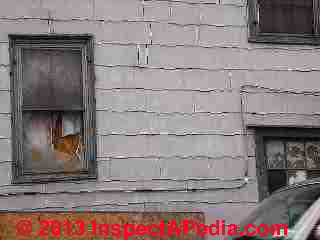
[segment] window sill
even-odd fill
[[[320,45],[320,36],[306,35],[298,35],[278,34],[256,34],[258,35],[253,35],[248,38],[248,42],[251,43],[257,43],[276,44],[280,44],[301,45]]]
[[[65,175],[67,174],[61,175],[50,176],[46,174],[47,175],[42,176],[36,175],[37,176],[25,175],[17,177],[12,180],[12,184],[20,184],[43,183],[67,181],[71,181],[90,180],[96,180],[97,178],[97,174],[79,173],[75,174]]]

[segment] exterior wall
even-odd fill
[[[57,0],[9,1],[1,0],[0,19],[0,203],[0,209],[56,210],[65,208],[73,210],[90,209],[117,211],[205,211],[208,224],[217,218],[223,218],[230,223],[236,223],[258,203],[258,187],[256,182],[254,131],[247,128],[247,125],[318,127],[320,123],[317,113],[319,98],[315,92],[319,90],[320,51],[317,47],[253,44],[247,43],[247,13],[245,0],[151,0]],[[95,35],[96,94],[98,150],[98,181],[65,182],[28,185],[11,185],[10,104],[10,90],[8,44],[9,33],[31,34],[46,33],[91,33]]]

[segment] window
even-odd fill
[[[320,44],[319,35],[319,0],[248,0],[249,12],[249,22],[250,34],[249,41],[253,42],[299,44]]]
[[[281,187],[294,184],[304,180],[313,178],[320,177],[320,134],[319,130],[307,129],[302,130],[294,129],[257,129],[257,155],[258,180],[259,182],[260,194],[264,197],[273,192]]]
[[[12,103],[13,183],[75,179],[94,178],[96,173],[95,107],[93,67],[93,41],[90,35],[33,35],[29,36],[23,35],[9,35],[10,41]]]

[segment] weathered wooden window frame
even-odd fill
[[[283,138],[288,139],[288,138],[293,139],[301,139],[320,140],[320,128],[302,128],[264,127],[259,127],[255,129],[256,159],[256,172],[258,184],[259,198],[260,201],[267,197],[269,194],[268,187],[267,162],[265,158],[265,140],[270,138],[279,139]]]
[[[11,99],[12,115],[11,119],[12,125],[12,155],[13,159],[12,166],[12,183],[26,183],[70,180],[95,179],[97,174],[96,165],[96,128],[95,113],[94,68],[94,43],[93,36],[89,34],[75,35],[25,35],[11,34],[9,38],[10,63],[11,69]],[[84,131],[83,133],[85,150],[83,162],[85,170],[73,174],[57,173],[40,174],[33,176],[30,174],[24,174],[23,163],[23,156],[22,141],[23,137],[22,126],[22,77],[22,68],[21,53],[24,48],[31,49],[64,49],[62,50],[75,49],[81,51],[82,61],[83,105],[84,103],[83,120]]]
[[[314,34],[293,34],[271,33],[262,33],[259,28],[258,9],[258,0],[248,0],[248,13],[249,17],[248,20],[249,34],[248,41],[254,43],[266,43],[289,44],[295,44],[316,45],[320,45],[320,28],[319,23],[320,19],[320,0],[313,0],[313,16],[314,22],[313,26],[314,30]]]

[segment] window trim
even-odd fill
[[[47,35],[31,35],[9,34],[10,67],[11,101],[12,155],[12,183],[35,183],[71,180],[92,179],[96,179],[97,175],[96,154],[96,122],[95,118],[96,112],[96,108],[94,82],[94,40],[92,35],[88,34],[82,34],[78,35],[70,34],[57,35],[53,34]],[[22,90],[21,86],[22,78],[22,71],[21,52],[23,48],[33,48],[37,49],[41,48],[60,49],[75,49],[81,51],[82,56],[83,96],[84,112],[83,110],[84,139],[85,150],[83,162],[84,171],[72,174],[60,173],[52,173],[37,175],[33,176],[29,174],[24,174],[23,168],[22,127]]]
[[[320,27],[319,23],[320,19],[320,0],[313,0],[313,4],[314,6],[313,11],[314,27],[315,34],[309,35],[311,34],[290,34],[268,33],[261,33],[259,27],[258,21],[257,6],[257,0],[248,0],[248,16],[249,14],[248,23],[249,33],[248,42],[253,43],[274,43],[279,44],[312,45],[320,45]]]
[[[295,139],[300,138],[307,139],[316,139],[314,138],[320,139],[320,128],[296,128],[274,127],[254,127],[255,133],[255,141],[256,149],[255,147],[256,163],[256,175],[258,183],[258,187],[259,201],[261,201],[265,198],[269,196],[268,185],[268,176],[267,174],[268,170],[266,161],[264,153],[265,153],[265,139],[276,138],[280,138],[278,139],[284,138],[288,139],[289,138]]]

